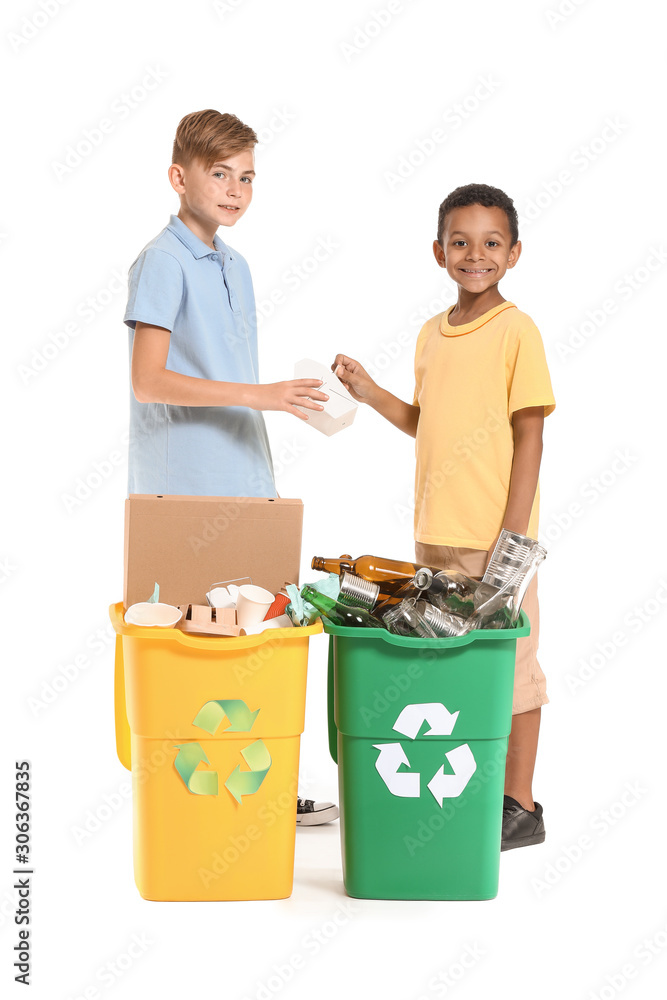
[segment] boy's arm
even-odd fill
[[[400,430],[412,437],[416,436],[420,408],[405,402],[377,385],[360,364],[347,356],[338,354],[331,368],[355,399],[368,404],[386,419]]]
[[[302,419],[309,419],[296,405],[315,410],[322,410],[320,403],[313,401],[329,399],[318,388],[322,383],[317,379],[302,379],[263,385],[216,381],[185,375],[166,368],[170,339],[170,330],[137,322],[132,352],[131,371],[132,388],[137,400],[142,403],[156,402],[184,406],[245,406],[255,410],[285,410]]]
[[[527,531],[536,491],[542,453],[542,439],[544,419],[544,406],[536,406],[516,410],[512,416],[514,440],[514,451],[508,500],[503,521],[502,528],[525,535]],[[489,561],[495,545],[495,541],[489,552]]]

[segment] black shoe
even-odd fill
[[[535,809],[532,813],[523,807],[514,798],[504,795],[502,828],[501,851],[542,843],[545,839],[545,832],[542,806],[535,801]]]
[[[330,802],[317,802],[307,799],[297,798],[297,812],[296,821],[297,825],[319,825],[328,823],[334,820],[338,817],[339,813],[338,807],[334,804]]]

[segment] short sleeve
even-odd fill
[[[428,333],[429,324],[427,323],[421,329],[417,339],[415,350],[414,368],[415,380],[415,386],[412,406],[420,406],[419,399],[422,381],[420,361],[426,337]]]
[[[171,254],[154,247],[149,247],[140,254],[130,269],[128,299],[124,320],[125,324],[134,330],[137,322],[162,327],[172,332],[181,304],[184,284],[181,265]]]
[[[513,357],[508,358],[508,412],[510,416],[519,409],[543,405],[545,418],[555,409],[555,402],[542,339],[537,327],[530,323],[520,329],[512,351]]]

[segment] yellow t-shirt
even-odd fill
[[[468,324],[453,327],[447,321],[451,308],[425,322],[416,344],[414,405],[421,407],[416,438],[415,539],[425,543],[488,549],[500,532],[507,503],[513,457],[513,431],[510,416],[518,409],[543,405],[546,417],[556,406],[540,333],[528,315],[519,311],[512,302],[503,302]],[[527,535],[537,538],[539,501],[538,484]]]

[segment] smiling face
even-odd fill
[[[193,160],[186,168],[174,163],[170,168],[169,174],[172,185],[179,194],[181,202],[179,216],[186,225],[209,245],[218,226],[232,227],[248,208],[252,198],[252,183],[255,176],[253,148],[249,148],[233,155],[224,155],[207,170],[199,160]]]
[[[508,218],[503,209],[475,204],[454,209],[445,217],[441,240],[434,242],[433,250],[439,265],[445,268],[460,290],[475,295],[490,291],[496,286],[509,268],[514,266],[521,252],[520,241],[512,246]]]

